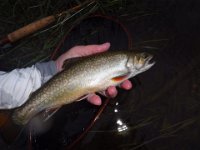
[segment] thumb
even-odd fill
[[[110,43],[106,42],[108,43],[106,43],[99,45],[92,45],[80,46],[76,46],[72,48],[67,52],[64,55],[63,53],[63,58],[68,59],[68,58],[79,57],[87,56],[92,55],[98,53],[100,53],[106,51],[110,48]]]
[[[82,56],[86,56],[94,54],[103,52],[107,51],[110,47],[110,43],[106,42],[108,43],[106,43],[99,45],[91,45],[83,46],[82,52]]]

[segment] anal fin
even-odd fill
[[[43,112],[42,117],[44,122],[45,122],[51,118],[61,107],[57,107],[59,108],[49,109],[47,109]]]

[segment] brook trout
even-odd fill
[[[12,116],[13,121],[18,125],[24,125],[28,123],[31,118],[43,110],[48,109],[54,109],[81,99],[83,96],[87,97],[87,95],[93,93],[102,91],[106,89],[110,86],[115,86],[132,77],[147,70],[153,66],[155,62],[150,62],[153,56],[149,54],[145,53],[127,52],[123,51],[113,52],[109,51],[111,52],[107,52],[82,58],[68,68],[66,68],[51,79],[39,89],[31,95],[28,101],[23,105],[19,108],[15,110]]]

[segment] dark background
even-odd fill
[[[141,51],[146,51],[155,55],[156,65],[146,72],[133,79],[133,89],[129,91],[119,90],[118,96],[110,102],[106,109],[87,136],[77,145],[76,149],[81,149],[85,150],[94,149],[104,149],[109,150],[113,149],[128,150],[132,149],[149,150],[196,150],[200,149],[199,138],[200,140],[200,80],[200,38],[199,34],[200,18],[199,0],[146,0],[144,1],[137,1],[136,5],[138,10],[151,12],[149,14],[127,20],[128,19],[121,20],[131,33],[133,44],[132,48]],[[73,140],[86,127],[98,108],[85,102],[78,102],[80,103],[70,105],[63,108],[54,116],[54,125],[50,131],[44,135],[34,136],[35,141],[32,146],[36,149],[51,149],[62,148]],[[58,55],[67,49],[77,44],[84,44],[99,43],[111,41],[111,50],[118,49],[127,49],[127,37],[119,25],[111,20],[99,17],[85,20],[72,31],[66,38],[66,42],[57,54]],[[117,132],[117,126],[116,121],[119,117],[128,126],[128,130],[121,133]],[[96,28],[101,29],[95,33],[86,38],[85,36]],[[115,102],[119,102],[118,113],[114,113],[115,106]]]

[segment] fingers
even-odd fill
[[[103,52],[108,50],[110,46],[110,43],[103,43],[105,44],[97,45],[90,45],[84,46],[83,50],[84,48],[84,56],[90,55],[98,53]]]
[[[118,92],[115,86],[111,86],[105,91],[100,92],[100,94],[104,95],[104,96],[113,98],[117,96]],[[89,102],[94,105],[101,105],[102,102],[100,97],[99,96],[95,94],[90,94],[92,95],[89,95],[87,99],[88,101]],[[128,90],[132,88],[132,84],[131,81],[127,80],[123,82],[120,86],[122,88],[126,90]]]
[[[123,82],[120,86],[122,88],[126,90],[130,90],[132,88],[132,84],[131,81],[127,80]]]
[[[113,98],[117,96],[118,92],[115,86],[112,86],[108,88],[105,93],[106,96],[111,97]],[[128,90],[132,88],[132,84],[131,81],[127,80],[123,82],[120,86],[122,88],[126,90]]]
[[[89,95],[87,99],[88,101],[89,102],[94,105],[98,105],[97,106],[101,105],[102,102],[100,97],[99,96],[95,94],[90,94],[92,95]]]
[[[106,94],[107,96],[112,98],[116,97],[118,92],[117,91],[116,87],[114,86],[109,87],[106,91]]]
[[[102,102],[100,96],[99,96],[95,94],[92,94],[88,96],[87,101],[94,105],[98,105],[97,106],[101,105]],[[111,87],[110,87],[106,90],[105,94],[106,92],[105,96],[114,98],[117,94],[117,91],[115,87],[113,86]]]
[[[98,45],[94,45],[80,46],[76,46],[71,49],[67,52],[65,57],[67,58],[78,57],[88,56],[90,55],[99,53],[107,51],[110,47],[110,43],[103,43],[105,44]]]

